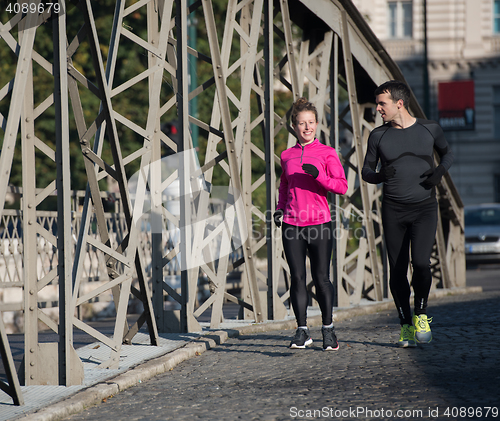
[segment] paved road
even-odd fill
[[[468,266],[466,273],[466,282],[467,286],[481,286],[484,292],[493,291],[500,291],[500,264],[484,264],[482,265],[472,265]]]
[[[399,327],[395,311],[386,311],[336,323],[340,344],[340,351],[324,352],[321,348],[321,333],[319,329],[312,329],[314,347],[304,350],[289,350],[288,345],[291,331],[279,331],[230,339],[226,343],[181,364],[172,370],[136,387],[131,388],[82,413],[72,416],[67,420],[230,420],[373,419],[500,419],[500,371],[499,362],[500,336],[497,331],[500,317],[500,292],[490,292],[465,296],[450,296],[431,302],[429,315],[435,317],[432,325],[435,338],[431,344],[412,349],[399,349],[396,345],[399,335]],[[487,407],[494,407],[485,418]]]

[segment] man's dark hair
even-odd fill
[[[389,93],[395,103],[396,102],[401,99],[406,109],[408,109],[410,102],[411,92],[408,86],[403,82],[395,80],[390,80],[377,87],[374,92],[375,96],[385,93]]]

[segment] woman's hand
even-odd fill
[[[306,173],[310,175],[315,179],[319,176],[319,171],[316,166],[315,166],[312,164],[304,164],[303,163],[302,168]]]

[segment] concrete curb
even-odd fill
[[[36,421],[54,421],[63,419],[73,414],[79,413],[91,406],[97,405],[104,400],[113,396],[120,392],[172,369],[185,360],[199,355],[208,350],[226,342],[228,338],[251,334],[262,333],[279,330],[291,330],[296,328],[296,320],[288,320],[250,325],[221,330],[213,331],[190,342],[183,347],[159,357],[145,362],[126,372],[104,382],[89,387],[64,400],[41,409],[34,413],[25,415],[21,418]],[[334,315],[334,321],[340,321],[362,315],[375,313],[395,308],[391,299],[386,301],[352,308],[335,310]],[[464,287],[431,291],[429,298],[432,299],[455,295],[482,293],[482,287]],[[308,325],[312,327],[321,326],[321,316],[308,317]]]
[[[100,383],[79,392],[73,396],[51,406],[44,408],[33,414],[27,414],[25,418],[31,420],[60,420],[70,415],[78,413],[95,404],[105,399],[118,393],[118,386]]]

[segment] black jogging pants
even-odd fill
[[[332,319],[334,289],[330,279],[330,265],[332,253],[332,243],[333,239],[332,222],[323,224],[308,226],[296,226],[284,223],[282,229],[282,238],[285,254],[291,273],[291,282],[290,293],[292,306],[299,326],[306,326],[308,300],[308,294],[306,284],[306,255],[309,255],[312,278],[316,289],[316,296],[322,315],[323,325],[331,325]]]
[[[421,203],[413,204],[403,204],[384,199],[382,206],[382,219],[388,255],[390,270],[390,288],[399,316],[401,324],[411,324],[412,317],[410,303],[411,289],[407,277],[411,245],[411,260],[413,272],[411,285],[414,291],[414,314],[425,314],[432,281],[432,276],[430,268],[430,259],[435,239],[437,224],[437,202],[434,197]]]

